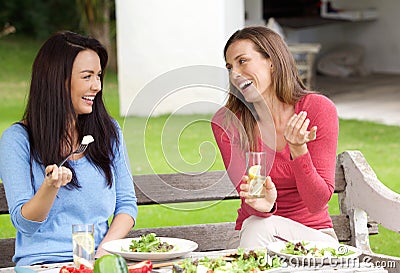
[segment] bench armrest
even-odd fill
[[[383,226],[391,230],[398,232],[400,231],[400,218],[392,215],[397,215],[400,210],[400,195],[386,187],[378,178],[360,151],[347,151],[342,153],[338,157],[338,163],[342,167],[346,183],[347,184],[344,192],[339,194],[339,204],[342,213],[350,216],[350,226],[352,230],[353,245],[366,251],[372,253],[369,246],[368,233],[366,226],[369,217]]]

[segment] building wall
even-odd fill
[[[190,113],[213,112],[219,107],[226,96],[223,92],[215,92],[214,84],[217,88],[227,87],[226,72],[224,68],[223,47],[229,36],[244,25],[244,7],[243,0],[148,0],[116,0],[118,66],[118,73],[121,115],[156,115],[173,112]]]
[[[360,9],[372,7],[376,8],[379,14],[377,20],[370,21],[350,22],[337,21],[333,24],[301,29],[286,29],[287,33],[287,40],[294,42],[319,42],[322,44],[321,55],[340,44],[353,43],[361,45],[365,48],[365,58],[364,63],[367,68],[373,72],[396,73],[400,73],[400,38],[399,23],[400,1],[396,0],[354,0],[350,1],[344,0],[333,1],[334,7]]]
[[[366,54],[365,63],[371,70],[379,72],[400,73],[400,32],[399,28],[400,18],[400,1],[396,0],[382,0],[380,1],[366,1],[366,3],[370,3],[370,6],[376,6],[378,10],[379,14],[378,20],[368,23],[364,25],[360,24],[354,24],[346,33],[347,40],[354,40],[366,47]]]
[[[227,81],[222,53],[225,42],[234,31],[244,26],[244,10],[262,24],[259,13],[253,10],[260,6],[261,0],[145,0],[116,0],[117,29],[118,69],[121,115],[156,115],[173,112],[188,113],[214,112],[222,103],[226,96]],[[287,42],[319,42],[323,45],[320,55],[341,44],[353,43],[362,45],[366,50],[364,63],[368,69],[374,72],[400,73],[400,32],[398,28],[400,0],[334,0],[334,7],[360,9],[373,7],[378,10],[379,16],[377,20],[356,22],[337,21],[331,24],[300,29],[286,29]]]

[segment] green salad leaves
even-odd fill
[[[344,245],[340,245],[336,248],[330,247],[319,247],[312,245],[308,242],[299,242],[295,243],[291,242],[287,242],[284,249],[281,250],[281,253],[296,255],[304,256],[321,257],[341,257],[348,256],[355,253],[354,251],[350,250]]]
[[[185,273],[208,272],[206,271],[215,272],[241,273],[265,271],[270,269],[280,267],[281,265],[279,257],[269,257],[266,250],[251,250],[247,252],[239,247],[237,254],[226,257],[222,257],[212,258],[204,257],[200,259],[186,259],[182,262],[173,266],[173,273]]]
[[[162,242],[156,235],[155,233],[150,233],[146,235],[142,235],[139,240],[132,240],[132,241],[129,247],[129,251],[134,252],[168,252],[174,249],[174,246],[166,242]]]

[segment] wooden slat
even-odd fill
[[[204,173],[182,174],[139,175],[134,176],[134,181],[139,205],[150,204],[157,204],[204,201],[214,200],[233,199],[238,198],[237,192],[230,180],[225,171],[212,171]]]
[[[1,182],[0,185],[0,214],[9,214],[7,202],[4,189],[4,186]]]
[[[138,204],[146,204],[190,202],[229,199],[235,199],[240,198],[225,171],[211,171],[206,173],[200,174],[194,173],[190,175],[186,174],[172,174],[150,175],[140,175],[134,176],[134,180],[136,188]],[[342,167],[337,165],[335,176],[335,193],[344,191],[346,186]]]
[[[234,232],[235,222],[225,222],[227,223],[204,224],[194,225],[178,226],[155,228],[133,229],[126,237],[136,237],[153,232],[159,236],[183,238],[197,242],[199,245],[198,251],[210,251],[224,249],[229,244],[231,237]],[[334,215],[332,218],[334,228],[340,242],[349,242],[351,235],[348,218],[343,215]]]
[[[11,267],[16,265],[12,262],[12,258],[14,254],[15,246],[15,238],[10,238],[8,239],[0,239],[0,254],[1,252],[0,259],[0,268],[7,267]]]
[[[336,164],[335,175],[335,193],[344,192],[346,187],[346,182],[344,174],[343,168],[340,163]]]
[[[234,231],[235,223],[233,222],[225,222],[227,223],[204,224],[193,225],[179,226],[167,227],[155,228],[135,229],[130,232],[127,237],[139,237],[140,235],[147,234],[153,232],[158,236],[163,237],[173,237],[187,239],[196,242],[199,246],[196,251],[209,251],[226,249],[231,239],[230,235],[236,231]]]
[[[400,257],[390,256],[381,254],[371,253],[364,253],[360,256],[359,260],[368,262],[376,266],[380,266],[388,271],[388,273],[399,273],[400,271]]]
[[[345,215],[333,215],[331,216],[332,220],[334,229],[337,236],[340,242],[349,242],[351,238],[351,233],[350,229],[349,220]]]
[[[379,234],[378,226],[379,224],[377,222],[373,221],[368,221],[367,225],[368,229],[369,236],[370,235],[375,235]]]

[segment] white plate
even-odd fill
[[[277,241],[267,245],[267,249],[271,252],[279,256],[287,258],[287,262],[291,265],[300,264],[325,264],[352,263],[358,257],[362,254],[361,250],[354,247],[337,243],[322,242],[314,241],[302,241],[309,244],[305,245],[307,249],[314,247],[316,247],[319,249],[327,247],[331,247],[335,249],[340,252],[345,253],[349,251],[353,251],[354,253],[346,256],[336,257],[321,257],[305,256],[290,254],[280,252],[285,249],[286,243],[282,241]],[[303,240],[292,240],[292,242],[300,242]]]
[[[102,247],[108,252],[120,255],[127,259],[139,261],[146,260],[158,261],[172,259],[180,257],[185,255],[197,249],[198,248],[198,244],[192,241],[184,239],[164,237],[158,237],[162,242],[166,242],[174,246],[174,250],[167,252],[133,252],[129,251],[129,246],[133,240],[138,240],[141,238],[128,238],[110,241],[105,243]]]

